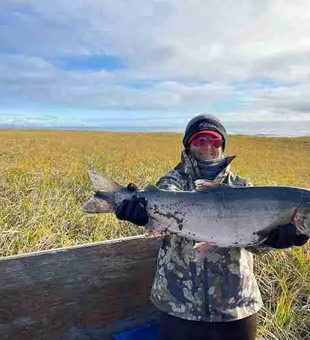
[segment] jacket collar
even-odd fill
[[[191,152],[188,148],[187,148],[182,151],[181,158],[181,166],[183,170],[184,173],[191,177],[193,181],[202,178],[202,175],[195,158]],[[235,155],[233,156],[226,156],[227,162],[227,164],[223,171],[218,174],[214,181],[215,182],[221,183],[226,179],[230,172],[229,168],[231,163],[236,157]]]

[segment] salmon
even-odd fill
[[[299,233],[310,236],[310,190],[304,188],[280,186],[233,187],[226,185],[211,185],[205,184],[199,180],[196,191],[172,191],[162,190],[150,184],[141,190],[134,192],[104,176],[90,170],[89,174],[94,186],[94,193],[80,209],[85,213],[114,213],[117,206],[125,199],[129,199],[134,195],[148,199],[147,210],[149,217],[149,222],[146,226],[147,230],[152,231],[173,233],[200,242],[205,242],[218,247],[243,247],[259,245],[266,239],[271,230],[279,226],[291,223],[295,224]]]

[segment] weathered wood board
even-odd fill
[[[111,339],[110,334],[127,329],[134,325],[148,321],[157,316],[157,312],[152,306],[148,299],[151,285],[155,270],[157,254],[162,239],[142,236],[132,237],[29,254],[18,256],[13,256],[0,259],[0,339],[21,339],[25,340],[42,339],[67,339]]]

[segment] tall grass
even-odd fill
[[[0,130],[0,256],[4,256],[91,242],[144,233],[144,229],[116,219],[111,215],[88,215],[80,212],[79,207],[91,193],[92,189],[87,174],[87,169],[93,169],[104,173],[122,184],[133,182],[140,186],[156,182],[158,178],[174,167],[180,159],[182,135],[169,133],[131,133]],[[310,253],[309,246],[282,251],[273,251],[263,256],[255,256],[255,269],[265,305],[260,314],[259,339],[295,340],[310,339]],[[272,138],[241,136],[229,136],[227,154],[238,154],[232,165],[232,170],[242,176],[247,177],[256,185],[268,185],[272,184],[289,185],[310,188],[310,138]]]

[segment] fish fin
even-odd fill
[[[148,222],[145,227],[147,227],[145,228],[151,232],[156,230],[157,231],[162,231],[164,228],[160,221],[157,220],[156,217],[152,216],[148,216],[150,217]]]
[[[113,213],[115,209],[114,198],[114,194],[112,193],[96,193],[88,199],[83,205],[80,209],[82,212],[87,213]]]
[[[194,246],[195,255],[194,262],[197,262],[203,260],[209,253],[213,251],[213,250],[216,246],[216,244],[212,242],[197,242]]]
[[[88,173],[93,185],[96,192],[117,192],[121,190],[126,188],[106,177],[104,177],[100,175],[96,172],[92,170],[89,170]]]
[[[143,190],[144,191],[149,191],[147,192],[154,191],[152,192],[157,191],[161,190],[159,189],[155,186],[150,184],[146,186]]]

